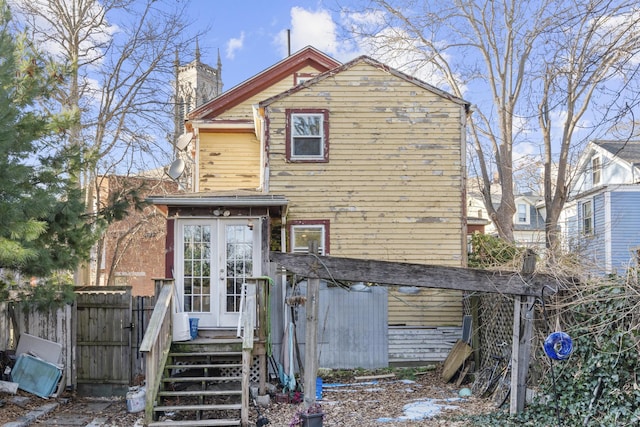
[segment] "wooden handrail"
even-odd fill
[[[172,311],[172,303],[174,286],[173,281],[163,280],[149,324],[145,332],[139,351],[143,354],[145,362],[146,391],[145,402],[145,419],[146,425],[152,421],[153,413],[153,409],[157,395],[164,367],[169,353],[172,340],[172,324],[173,320]]]
[[[151,351],[157,339],[160,332],[162,323],[165,318],[166,314],[170,307],[173,293],[173,283],[166,283],[161,287],[153,312],[141,343],[139,351],[143,353]]]

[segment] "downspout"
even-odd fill
[[[266,124],[264,116],[264,108],[260,108],[258,104],[252,105],[253,113],[254,127],[256,136],[259,140],[260,146],[260,166],[259,186],[258,190],[267,193],[269,189],[267,180],[268,174],[268,164],[266,152],[267,148],[266,143],[266,131],[265,126]]]
[[[289,311],[286,306],[286,271],[282,270],[281,275],[282,308],[282,312],[284,313],[283,320],[283,332],[287,327],[290,321],[289,316]],[[282,210],[281,219],[281,252],[286,254],[287,250],[287,243],[286,239],[287,233],[286,234],[287,223],[288,205],[285,205]]]
[[[193,165],[193,175],[192,179],[193,179],[192,187],[194,192],[199,192],[199,159],[200,150],[199,143],[199,127],[193,127],[194,136],[194,140]]]
[[[462,207],[461,230],[462,246],[461,253],[462,257],[461,262],[462,267],[468,267],[468,248],[467,239],[468,227],[467,220],[468,216],[467,211],[467,181],[466,158],[466,127],[468,119],[472,113],[472,110],[468,104],[461,106],[461,121],[460,125],[461,129],[461,181]]]

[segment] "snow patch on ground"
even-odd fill
[[[387,422],[410,421],[418,421],[434,417],[440,414],[444,410],[451,410],[458,409],[460,406],[447,404],[453,402],[458,402],[464,400],[459,398],[451,398],[447,399],[423,399],[407,404],[403,407],[404,416],[393,418],[381,417],[376,421],[383,423]]]

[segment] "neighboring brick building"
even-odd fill
[[[111,224],[99,242],[96,253],[101,254],[93,264],[99,273],[97,283],[101,285],[132,285],[132,294],[143,296],[154,295],[154,278],[164,277],[164,267],[166,228],[166,218],[153,205],[147,205],[141,210],[131,209],[127,217]],[[178,186],[175,182],[165,179],[108,175],[99,178],[98,197],[102,206],[109,200],[128,191],[134,190],[139,200],[143,200],[150,194],[168,194],[177,192]]]

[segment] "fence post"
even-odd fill
[[[512,360],[511,375],[511,386],[510,413],[515,414],[524,410],[526,394],[526,382],[529,369],[533,326],[533,311],[534,297],[530,296],[514,296],[514,305],[513,334],[511,362]],[[535,270],[536,258],[536,254],[529,248],[524,255],[521,273],[526,282],[532,276]]]

